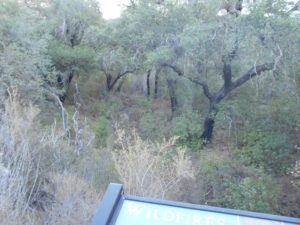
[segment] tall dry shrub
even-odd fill
[[[142,140],[135,131],[131,134],[120,129],[116,129],[116,143],[118,147],[113,154],[116,169],[119,175],[121,181],[124,185],[126,192],[133,195],[157,198],[164,198],[172,196],[172,190],[176,189],[184,179],[194,179],[194,171],[191,160],[184,149],[178,148],[174,146],[175,139],[165,140],[161,143],[155,143]]]
[[[51,181],[55,188],[54,195],[54,202],[46,209],[44,221],[45,222],[50,225],[89,225],[92,217],[100,201],[101,193],[98,192],[91,187],[86,180],[77,176],[74,174],[56,174],[51,177]]]
[[[68,159],[72,155],[78,156],[78,152],[74,146],[73,141],[69,141],[64,129],[59,129],[55,124],[51,127],[41,127],[36,119],[39,112],[37,108],[31,105],[23,105],[18,101],[16,96],[11,95],[3,104],[3,110],[0,114],[0,225],[10,225],[67,224],[88,224],[99,201],[99,196],[91,186],[84,179],[77,176],[75,171],[71,171],[71,165],[74,158]]]
[[[32,207],[43,207],[39,202],[38,196],[42,190],[43,183],[47,182],[45,174],[45,166],[43,163],[43,154],[44,144],[41,140],[42,138],[37,129],[35,129],[35,118],[38,113],[38,110],[32,106],[22,107],[20,103],[14,98],[16,97],[11,95],[9,99],[5,101],[4,107],[4,111],[1,115],[0,138],[0,146],[1,162],[7,173],[5,181],[1,183],[0,204],[0,211],[7,216],[3,217],[7,219],[7,225],[14,218],[13,223],[16,224],[20,219],[20,222],[28,216],[28,213]],[[48,198],[51,199],[51,195],[49,194]],[[2,223],[6,220],[2,218]]]

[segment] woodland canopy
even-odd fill
[[[0,217],[4,224],[89,224],[100,197],[109,182],[122,182],[129,194],[167,199],[298,217],[300,212],[300,1],[270,0],[130,0],[119,18],[108,20],[103,19],[97,0],[1,0],[0,8]]]

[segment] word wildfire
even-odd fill
[[[213,212],[194,210],[195,209],[180,208],[169,206],[153,204],[135,201],[125,200],[117,220],[116,225],[168,225],[172,224],[183,225],[254,225],[289,225],[288,223],[284,223],[239,216],[235,215],[217,213]]]

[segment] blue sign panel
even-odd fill
[[[175,225],[173,224],[182,225],[291,225],[291,224],[267,220],[247,217],[243,217],[238,215],[233,215],[214,212],[191,209],[171,206],[165,205],[160,205],[149,203],[129,200],[125,200],[123,204],[115,225]]]
[[[125,200],[117,220],[116,225],[168,225],[172,224],[185,225],[238,225],[238,217],[231,215],[224,215],[216,213],[201,211],[190,209],[174,207],[162,205],[149,204],[147,203],[132,201]]]
[[[142,198],[133,196],[128,196],[124,195],[122,185],[118,184],[110,184],[92,221],[91,225],[300,225],[300,219],[296,218],[280,216],[250,212],[199,205],[153,199]]]

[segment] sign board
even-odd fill
[[[235,210],[213,207],[175,202],[151,199],[142,198],[124,195],[122,185],[116,184],[110,184],[95,215],[91,225],[293,225],[300,224],[300,219],[252,212]]]

